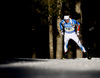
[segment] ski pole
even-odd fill
[[[87,48],[90,49],[91,49],[83,40],[81,36],[79,36],[79,39],[82,40],[82,41]]]

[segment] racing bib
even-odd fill
[[[68,28],[70,27],[66,27],[65,30],[66,32],[70,32],[75,30],[74,29],[73,27]]]

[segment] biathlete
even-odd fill
[[[74,40],[81,49],[82,51],[89,60],[91,58],[89,57],[87,52],[85,48],[81,43],[78,37],[80,28],[80,23],[75,20],[70,18],[69,15],[65,15],[64,18],[60,23],[61,34],[64,35],[64,56],[62,57],[67,58],[68,56],[68,43],[70,39]],[[75,31],[75,25],[77,25],[77,34]]]

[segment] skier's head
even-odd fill
[[[68,23],[69,21],[69,15],[65,15],[64,18],[65,22]]]

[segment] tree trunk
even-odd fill
[[[81,5],[81,1],[76,1],[75,9],[76,13],[80,15],[80,18],[76,21],[79,21],[82,25],[82,14]]]
[[[56,58],[59,59],[62,57],[62,50],[63,52],[62,45],[63,45],[62,41],[63,41],[61,33],[59,24],[61,21],[61,17],[60,16],[61,14],[62,2],[61,0],[57,0],[57,8],[59,9],[58,13],[59,13],[57,17],[57,31],[58,29],[57,41],[56,54]]]
[[[81,16],[80,17],[77,21],[79,21],[82,25],[82,14],[81,5],[81,1],[76,1],[75,9],[76,13],[77,13]],[[76,58],[82,58],[83,56],[81,49],[77,49],[76,52]],[[81,29],[80,28],[80,30],[81,30]],[[80,33],[81,35],[81,32]]]
[[[49,12],[48,20],[49,26],[49,47],[50,57],[51,59],[54,58],[53,43],[53,32],[52,21],[52,17]],[[50,12],[50,8],[51,8],[50,5],[50,0],[48,0],[48,11]]]

